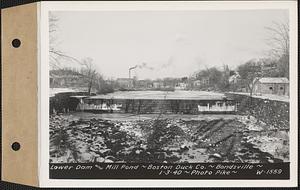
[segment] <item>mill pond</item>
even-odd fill
[[[60,99],[61,95],[54,95],[50,101],[50,148],[50,163],[88,163],[95,162],[116,163],[120,162],[129,163],[169,163],[224,162],[247,163],[272,163],[289,161],[289,129],[281,127],[261,118],[257,118],[254,114],[250,114],[239,112],[239,107],[244,103],[220,93],[193,91],[158,92],[150,91],[138,92],[132,91],[128,92],[118,92],[106,95],[90,96],[69,94]],[[51,105],[51,101],[57,103]]]

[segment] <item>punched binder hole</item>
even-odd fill
[[[16,142],[14,142],[11,147],[13,147],[11,148],[15,151],[18,151],[21,147],[20,143]]]
[[[20,47],[21,43],[22,42],[18,39],[14,39],[12,42],[12,46],[15,48],[16,48]]]

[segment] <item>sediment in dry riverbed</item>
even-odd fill
[[[198,120],[183,120],[179,118],[162,118],[122,121],[90,118],[85,120],[70,117],[63,115],[54,115],[50,117],[50,162],[58,163],[63,162],[63,163],[116,162],[170,163],[191,162],[249,162],[254,163],[265,162],[277,162],[288,161],[288,135],[268,131],[266,126],[257,123],[254,118],[239,117],[228,119],[214,118]]]

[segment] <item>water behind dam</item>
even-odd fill
[[[111,93],[104,95],[99,95],[90,97],[90,99],[155,99],[153,100],[161,99],[159,100],[166,99],[170,99],[175,100],[173,99],[184,100],[216,100],[225,98],[225,94],[216,92],[200,91],[188,91],[180,90],[178,91],[119,91],[112,93]]]

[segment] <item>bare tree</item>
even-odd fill
[[[58,17],[54,14],[50,12],[49,15],[49,62],[51,67],[55,69],[60,69],[60,58],[58,54],[55,53],[58,52],[57,45],[57,33],[58,29],[57,22],[59,21]]]
[[[248,110],[250,114],[248,117],[250,117],[251,114],[252,116],[253,108],[252,110],[253,98],[253,91],[256,84],[262,76],[262,65],[260,61],[252,60],[249,61],[239,66],[238,66],[237,70],[241,78],[241,82],[246,86],[249,92],[250,100],[248,103]]]
[[[57,35],[59,27],[58,28],[59,17],[58,17],[54,14],[50,12],[49,15],[49,57],[50,67],[52,67],[52,69],[58,70],[62,70],[66,67],[66,63],[74,64],[75,63],[81,67],[81,69],[79,73],[85,83],[86,83],[87,87],[88,94],[91,94],[92,88],[96,88],[99,92],[103,91],[105,92],[109,92],[113,90],[112,87],[105,83],[105,82],[102,75],[96,71],[95,66],[94,68],[93,60],[90,58],[84,58],[84,59],[80,61],[74,57],[68,55],[60,50],[59,51],[58,44]]]
[[[66,67],[66,63],[74,64],[75,63],[80,66],[82,67],[80,71],[80,75],[83,79],[87,85],[87,90],[90,95],[93,87],[101,88],[99,86],[101,79],[103,82],[103,77],[98,73],[94,67],[92,58],[86,58],[81,61],[59,50],[57,37],[59,26],[58,28],[59,17],[58,17],[54,14],[50,12],[49,15],[49,57],[50,67],[52,67],[52,69],[58,70],[62,70]]]
[[[288,77],[289,77],[289,49],[290,45],[289,30],[289,25],[288,21],[284,21],[286,22],[273,22],[272,26],[266,27],[266,29],[270,35],[268,36],[270,36],[267,40],[267,44],[269,45],[271,50],[270,51],[272,57],[277,60],[277,67],[281,76]]]
[[[246,85],[247,88],[250,94],[250,97],[252,97],[255,85],[262,75],[262,66],[261,62],[253,60],[251,60],[239,66],[238,66],[237,70],[241,78],[244,85]]]
[[[59,28],[58,26],[59,18],[54,14],[50,12],[49,15],[49,58],[50,66],[55,69],[61,69],[62,67],[62,63],[70,62],[73,63],[82,64],[79,60],[73,57],[68,55],[60,50],[59,50],[58,46],[59,42],[57,36]]]
[[[94,61],[90,58],[86,58],[82,60],[81,65],[83,66],[80,72],[85,81],[86,81],[87,85],[87,89],[89,96],[91,93],[92,88],[96,85],[97,79],[97,78],[99,75],[94,67],[93,62]]]

